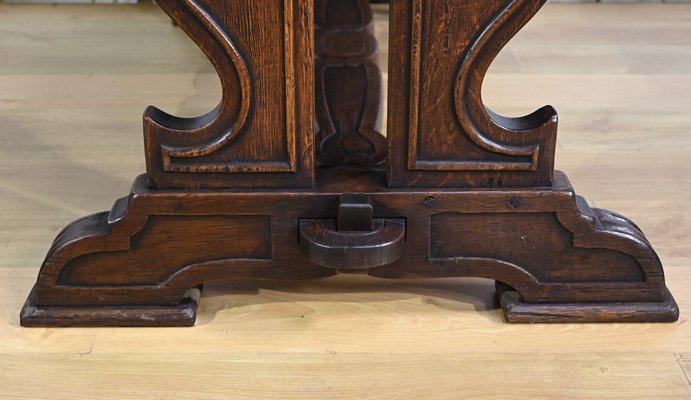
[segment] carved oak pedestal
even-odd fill
[[[558,117],[552,107],[545,107],[523,118],[508,118],[493,113],[481,101],[483,75],[498,52],[542,6],[543,0],[506,0],[472,2],[457,0],[393,0],[391,10],[388,139],[378,132],[382,90],[381,74],[374,60],[378,46],[372,34],[372,17],[367,0],[158,0],[161,7],[203,49],[219,73],[224,94],[219,105],[207,115],[190,119],[177,118],[151,106],[144,115],[147,174],[136,179],[130,195],[117,201],[112,210],[77,220],[59,234],[48,254],[21,316],[23,326],[178,326],[194,324],[201,285],[214,280],[281,279],[296,280],[322,278],[341,273],[362,273],[381,278],[480,277],[497,280],[497,296],[508,322],[657,322],[677,320],[679,310],[666,287],[660,260],[638,226],[616,213],[592,208],[574,192],[564,174],[553,170]]]

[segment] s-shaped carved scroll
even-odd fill
[[[216,20],[194,0],[180,0],[179,2],[205,29],[212,40],[202,48],[213,64],[220,77],[223,95],[220,104],[213,110],[207,114],[198,118],[184,119],[168,115],[153,107],[147,110],[147,117],[162,126],[167,126],[172,129],[192,131],[203,137],[202,131],[213,135],[208,142],[187,146],[162,145],[163,166],[166,171],[183,171],[183,166],[177,165],[172,161],[177,158],[186,159],[206,156],[225,146],[235,138],[246,122],[252,100],[252,82],[246,63],[234,42]],[[173,11],[169,2],[162,2],[163,7],[169,12]],[[176,21],[180,24],[190,20],[188,18]],[[238,93],[236,97],[226,95],[229,93]],[[200,168],[212,169],[208,165]],[[173,18],[179,14],[173,13]]]
[[[482,85],[489,66],[500,51],[510,40],[541,8],[546,0],[463,1],[459,0],[413,0],[393,4],[392,37],[399,36],[401,40],[392,40],[392,61],[390,67],[391,82],[408,80],[409,85],[390,86],[389,117],[389,133],[392,137],[390,183],[397,186],[499,186],[549,186],[552,180],[558,118],[555,110],[548,105],[527,116],[516,118],[500,116],[486,107],[482,99]]]
[[[316,82],[316,117],[318,126],[317,139],[317,160],[320,165],[329,167],[347,165],[371,168],[381,164],[385,161],[387,145],[385,137],[378,131],[379,119],[382,103],[382,83],[381,72],[376,63],[378,45],[373,33],[373,16],[368,0],[315,0],[316,42],[315,46],[316,58],[315,68]]]
[[[313,112],[313,4],[311,0],[281,0],[216,2],[205,0],[157,0],[160,7],[181,27],[209,58],[220,78],[222,97],[219,105],[205,115],[193,118],[178,118],[152,106],[145,111],[144,122],[149,184],[159,188],[223,188],[308,187],[313,185],[313,157],[311,153],[314,129]]]

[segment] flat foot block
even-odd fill
[[[517,291],[507,291],[501,294],[500,301],[506,321],[512,323],[598,323],[621,322],[673,322],[678,320],[679,312],[677,304],[668,289],[664,301],[660,302],[623,302],[601,303],[526,303],[522,301]]]
[[[130,306],[125,307],[103,306],[70,306],[38,307],[35,303],[35,288],[22,309],[20,316],[21,325],[25,327],[155,327],[159,326],[172,327],[182,327],[193,326],[195,323],[199,299],[201,294],[199,289],[190,290],[180,304],[173,306],[148,306],[144,307]]]

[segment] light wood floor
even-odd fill
[[[568,173],[577,190],[593,204],[629,215],[644,229],[665,264],[668,283],[681,308],[680,322],[669,324],[506,325],[492,303],[491,281],[454,279],[400,283],[361,277],[339,277],[318,282],[214,285],[205,290],[197,326],[183,329],[22,329],[18,323],[19,311],[33,283],[43,256],[60,228],[82,215],[110,208],[114,199],[126,194],[134,177],[144,170],[140,114],[149,103],[182,116],[208,112],[219,98],[218,78],[200,52],[154,6],[0,6],[0,338],[0,398],[5,399],[472,399],[691,399],[691,323],[691,206],[691,5],[591,5],[548,5],[496,60],[485,86],[485,101],[498,112],[515,116],[551,102],[561,115],[557,165]],[[386,22],[380,12],[380,32],[385,38]]]

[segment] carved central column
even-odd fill
[[[382,106],[382,95],[381,72],[376,62],[378,47],[374,32],[373,16],[368,0],[315,0],[316,41],[315,45],[316,59],[315,65],[316,83],[316,118],[318,127],[316,139],[317,161],[320,166],[334,166],[351,165],[370,168],[382,165],[386,157],[387,145],[385,137],[378,132],[380,114]]]

